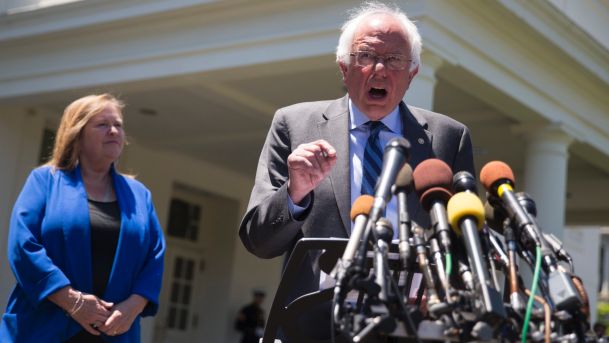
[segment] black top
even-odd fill
[[[109,202],[100,202],[89,199],[90,222],[91,232],[91,247],[93,286],[93,294],[99,297],[102,297],[112,269],[119,237],[121,218],[120,208],[117,201]]]
[[[121,215],[119,206],[117,201],[109,202],[100,202],[88,199],[89,208],[91,235],[91,247],[93,294],[101,298],[105,290],[112,269],[119,237],[121,220]],[[91,342],[103,342],[100,336],[95,336],[90,334],[84,329],[67,341],[68,343]]]

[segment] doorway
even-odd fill
[[[161,299],[161,304],[155,327],[155,342],[162,343],[219,342],[224,338],[230,317],[226,300],[229,296],[231,272],[238,221],[238,202],[232,199],[182,186],[175,186],[172,194],[166,232],[167,249],[165,263],[164,284]]]

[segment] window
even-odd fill
[[[201,210],[199,205],[189,203],[179,199],[173,198],[171,201],[169,218],[168,235],[176,238],[180,238],[196,242],[198,237],[198,230],[201,217]]]
[[[195,260],[184,257],[176,257],[174,261],[169,304],[169,310],[167,320],[167,326],[171,329],[184,331],[188,329],[189,307],[191,302],[191,296],[193,285],[195,270]]]

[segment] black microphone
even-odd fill
[[[384,151],[382,169],[375,188],[374,201],[370,213],[364,234],[362,243],[357,256],[357,265],[364,269],[368,241],[371,233],[376,222],[385,210],[386,206],[392,195],[391,190],[393,184],[399,171],[407,161],[409,157],[410,144],[404,137],[394,137],[386,145]]]
[[[550,272],[554,271],[557,267],[557,263],[554,252],[549,244],[544,237],[540,229],[537,225],[534,225],[533,228],[539,238],[541,249],[543,261],[543,265],[546,272]],[[516,192],[515,195],[516,199],[525,212],[530,216],[531,220],[535,223],[536,218],[537,214],[537,210],[535,202],[530,195],[524,192]]]
[[[409,154],[410,144],[404,137],[394,137],[386,145],[384,151],[382,169],[375,187],[374,202],[370,214],[370,221],[376,222],[380,217],[392,195],[391,189],[396,179],[398,173],[404,165],[409,160]]]
[[[500,204],[501,200],[487,193],[487,200],[484,205],[485,213],[485,220],[487,227],[500,234],[505,235],[504,231],[506,227],[510,225],[509,220],[505,221],[508,216],[507,213]]]
[[[481,292],[483,308],[479,308],[482,318],[493,320],[498,320],[507,316],[500,294],[493,286],[490,280],[488,269],[485,265],[481,246],[478,231],[483,228],[484,222],[484,206],[476,194],[470,190],[475,190],[475,179],[468,173],[466,174],[462,173],[455,179],[456,189],[464,190],[452,196],[447,205],[447,216],[452,228],[456,231],[458,235],[463,237],[469,261],[476,281],[475,286],[477,291]]]
[[[489,193],[500,198],[503,206],[508,213],[512,223],[516,225],[517,230],[525,231],[540,249],[545,252],[542,258],[542,263],[548,275],[548,284],[551,300],[558,309],[578,308],[582,303],[578,293],[572,281],[565,272],[557,269],[556,262],[551,254],[549,254],[547,244],[535,222],[519,201],[513,190],[514,182],[514,177],[511,168],[506,164],[500,161],[493,161],[488,163],[482,168],[480,179],[482,183]]]
[[[583,302],[577,289],[570,275],[559,267],[553,247],[553,244],[546,240],[546,235],[541,232],[539,228],[535,226],[540,239],[542,251],[542,261],[544,268],[548,274],[548,286],[551,299],[558,309],[564,309],[577,308],[581,306]],[[518,192],[516,198],[525,211],[526,211],[534,222],[536,218],[537,211],[535,202],[528,193]]]
[[[487,193],[487,201],[484,205],[485,213],[485,219],[487,227],[503,235],[506,243],[507,253],[507,261],[502,257],[507,267],[507,276],[509,283],[509,299],[513,310],[522,311],[526,308],[526,303],[519,292],[517,270],[517,260],[518,248],[514,231],[512,228],[508,215],[501,205],[501,201],[499,198]]]
[[[458,171],[453,177],[453,188],[455,193],[464,192],[470,192],[478,194],[477,186],[476,181],[472,174],[466,171]]]
[[[410,256],[410,245],[408,240],[411,229],[411,223],[407,209],[407,196],[412,190],[412,168],[407,162],[399,172],[392,190],[397,197],[398,205],[398,232],[399,244],[398,244],[400,259],[404,268],[408,265],[408,261]]]
[[[375,277],[375,282],[380,286],[379,298],[381,301],[385,301],[389,300],[388,289],[388,277],[390,277],[389,271],[387,269],[387,262],[389,246],[393,237],[393,228],[391,222],[385,218],[380,218],[376,223],[374,228],[377,239],[374,259]]]
[[[532,198],[528,193],[524,192],[517,192],[515,195],[519,203],[528,214],[535,218],[537,217],[537,209],[535,201]]]
[[[562,260],[566,262],[570,265],[571,272],[573,272],[573,260],[569,253],[564,249],[563,244],[557,237],[550,233],[543,233],[543,235],[548,244],[551,246],[555,254]]]
[[[455,193],[464,192],[470,192],[478,196],[477,182],[473,175],[467,171],[460,171],[455,174],[453,178],[453,186]],[[495,270],[494,260],[490,253],[492,243],[489,230],[483,225],[479,235],[482,251],[487,261],[493,272],[491,274],[495,283],[495,288],[499,288],[494,272]],[[486,207],[485,209],[485,215],[486,213]]]
[[[501,204],[507,212],[512,223],[515,224],[518,230],[526,232],[529,236],[534,241],[536,246],[541,246],[540,239],[535,228],[535,224],[530,217],[522,207],[518,201],[513,191],[514,183],[514,177],[511,168],[503,162],[499,161],[491,161],[484,166],[480,173],[480,180],[485,188],[492,196],[497,197],[501,200]]]

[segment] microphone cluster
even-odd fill
[[[446,163],[438,159],[425,160],[412,169],[408,163],[410,143],[402,138],[394,138],[386,146],[383,158],[383,167],[373,196],[363,195],[354,202],[351,213],[353,229],[345,250],[335,268],[336,285],[334,291],[332,319],[336,328],[352,342],[383,340],[387,337],[403,337],[409,340],[473,341],[597,342],[597,338],[590,329],[587,297],[580,278],[575,275],[572,260],[558,238],[542,231],[536,221],[537,209],[534,201],[528,194],[514,191],[515,181],[511,167],[500,161],[489,162],[481,169],[480,182],[486,191],[486,204],[478,197],[476,178],[465,170],[454,173]],[[420,227],[408,214],[407,198],[416,197],[431,219],[428,227]],[[394,230],[390,221],[383,217],[387,204],[394,195],[398,199],[397,239],[393,240]],[[358,293],[357,302],[346,295],[354,291]],[[527,269],[532,273],[523,277],[522,271]]]

